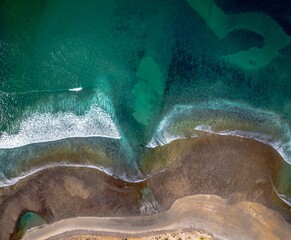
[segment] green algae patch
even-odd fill
[[[136,74],[139,80],[134,87],[132,93],[135,99],[133,116],[137,122],[144,125],[148,125],[154,114],[157,106],[160,105],[161,100],[164,93],[165,83],[160,69],[158,65],[152,57],[148,56],[143,58],[139,66],[138,70]]]
[[[15,233],[12,237],[11,239],[18,240],[16,239],[21,239],[26,231],[31,228],[42,225],[47,223],[41,216],[34,212],[27,212],[21,216],[20,217],[17,224]]]

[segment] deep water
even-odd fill
[[[0,185],[12,184],[24,175],[52,165],[82,165],[99,168],[118,177],[134,180],[142,178],[138,166],[140,155],[148,148],[159,146],[178,138],[197,137],[202,132],[233,135],[255,139],[269,144],[279,152],[286,162],[291,162],[291,1],[189,0],[126,0],[122,1],[114,0],[0,0]],[[289,179],[291,174],[287,171],[284,177]]]

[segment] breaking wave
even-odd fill
[[[72,93],[61,93],[56,97],[48,96],[47,99],[39,101],[33,109],[27,109],[23,110],[21,115],[9,129],[1,133],[0,134],[0,148],[14,148],[36,143],[52,141],[68,138],[83,137],[104,137],[118,139],[122,137],[113,119],[114,117],[114,113],[112,105],[106,95],[97,91],[90,96],[89,94],[89,103],[83,104],[83,110],[75,112],[82,106],[82,102]],[[60,99],[67,99],[64,101],[60,101]],[[85,98],[88,102],[88,97]]]
[[[79,116],[71,112],[54,114],[50,113],[36,114],[23,120],[20,124],[18,133],[11,135],[5,131],[0,138],[0,148],[13,148],[35,143],[59,140],[60,139],[76,137],[88,137],[97,136],[113,138],[121,138],[118,130],[110,116],[102,109],[96,106],[91,106],[90,110],[86,114]]]
[[[255,108],[246,104],[221,100],[215,101],[205,102],[193,105],[177,105],[164,117],[158,126],[152,139],[146,146],[152,148],[167,144],[174,140],[192,137],[196,137],[202,134],[209,133],[221,135],[226,135],[235,136],[253,139],[267,144],[271,146],[279,152],[286,162],[291,163],[291,138],[290,119],[278,115],[270,111]]]

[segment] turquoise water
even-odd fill
[[[287,162],[291,163],[291,12],[289,1],[265,1],[263,5],[260,1],[194,0],[152,1],[134,0],[89,0],[85,1],[71,0],[0,0],[0,181],[2,186],[12,184],[26,175],[48,166],[67,165],[95,167],[122,178],[134,180],[142,179],[138,166],[139,157],[146,149],[169,143],[176,138],[197,137],[204,132],[252,138],[267,143],[277,150]],[[105,155],[114,161],[102,161]]]
[[[26,213],[22,215],[18,221],[16,234],[15,238],[20,239],[21,239],[23,235],[27,230],[36,226],[39,226],[47,223],[43,218],[36,213],[32,212],[26,212]]]

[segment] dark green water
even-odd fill
[[[129,0],[120,1],[116,0],[0,0],[0,173],[2,185],[12,184],[21,176],[51,165],[66,165],[71,164],[102,168],[122,178],[139,179],[138,161],[140,154],[147,148],[165,144],[176,138],[194,137],[205,131],[225,135],[236,135],[255,139],[269,144],[279,151],[286,161],[291,163],[291,8],[290,0],[271,1],[187,0],[163,0],[159,1]],[[96,161],[91,152],[110,156],[114,161],[110,163]],[[85,149],[89,157],[70,158],[69,152],[79,152]],[[59,150],[56,158],[44,158],[45,153]]]

